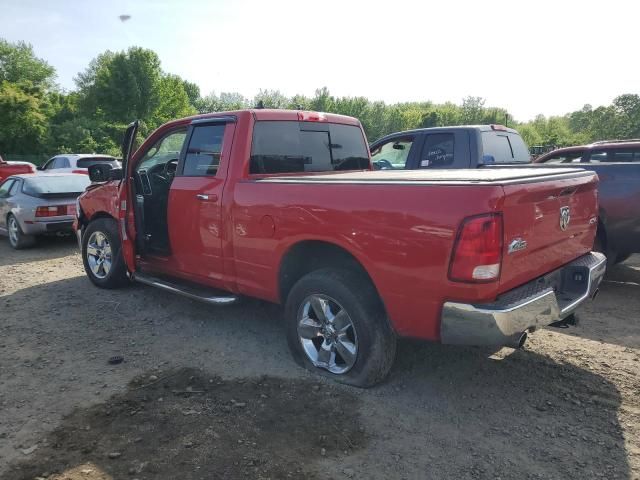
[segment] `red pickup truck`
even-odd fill
[[[581,303],[595,295],[605,269],[605,256],[591,252],[597,225],[597,175],[573,169],[508,169],[413,171],[372,171],[365,135],[357,118],[322,113],[278,110],[248,110],[184,118],[161,126],[131,155],[136,123],[130,126],[124,138],[122,170],[103,164],[89,168],[94,183],[78,200],[76,227],[87,277],[97,286],[111,289],[133,280],[218,305],[233,303],[243,295],[285,304],[286,333],[293,356],[301,365],[352,385],[369,387],[384,378],[393,362],[398,335],[452,344],[521,346],[528,332],[569,317]]]

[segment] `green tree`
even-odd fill
[[[11,43],[1,38],[0,39],[0,81],[4,81],[16,84],[25,85],[43,90],[48,90],[54,86],[55,72],[54,68],[45,61],[35,56],[32,46],[24,42]]]
[[[15,84],[3,80],[0,84],[0,151],[7,153],[26,154],[43,152],[47,133],[47,120],[42,99],[26,92]]]

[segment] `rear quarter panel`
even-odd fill
[[[279,266],[284,254],[296,243],[306,240],[320,240],[343,247],[358,259],[368,272],[381,295],[395,330],[401,335],[434,340],[439,339],[440,311],[443,302],[450,299],[492,300],[496,294],[497,284],[471,285],[449,282],[447,278],[451,250],[459,223],[466,216],[501,210],[503,194],[501,186],[476,186],[372,185],[299,184],[246,180],[235,183],[231,212],[233,253],[239,293],[279,302],[278,281]]]

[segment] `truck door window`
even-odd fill
[[[169,133],[163,137],[150,147],[144,155],[136,167],[137,172],[143,171],[157,170],[153,167],[158,167],[160,165],[164,166],[169,160],[178,160],[186,135],[186,127]]]
[[[222,148],[225,125],[222,124],[207,125],[195,126],[189,141],[183,167],[182,176],[215,176],[218,170]]]
[[[420,160],[420,168],[442,168],[453,164],[454,158],[454,134],[450,133],[437,133],[427,135],[422,149]]]
[[[376,147],[371,153],[371,158],[374,169],[379,170],[405,169],[410,150],[415,139],[412,135],[407,137],[397,137]]]
[[[332,171],[339,170],[360,170],[369,168],[369,156],[362,131],[357,126],[337,124],[320,124],[308,122],[284,121],[257,121],[254,127],[250,167],[250,174],[261,174]]]

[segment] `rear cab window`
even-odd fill
[[[370,165],[368,150],[362,131],[358,126],[344,124],[291,121],[279,121],[263,120],[255,122],[250,162],[250,174],[265,174],[319,172],[369,169]]]
[[[483,163],[489,164],[530,163],[530,154],[523,139],[517,134],[504,131],[482,131],[481,135],[483,151]]]

